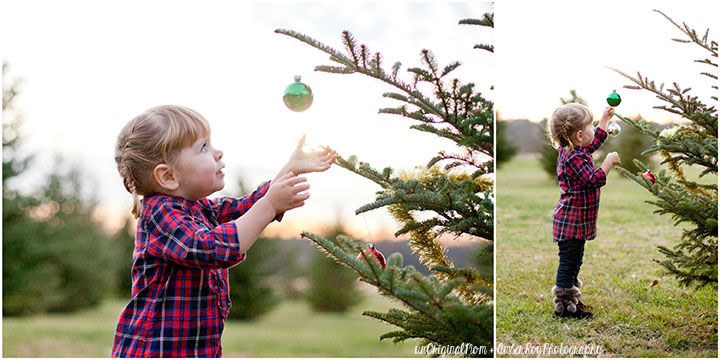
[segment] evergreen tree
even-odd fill
[[[3,184],[3,267],[3,315],[18,315],[45,311],[47,307],[43,301],[28,301],[28,299],[44,299],[52,296],[50,284],[54,282],[53,276],[43,262],[44,255],[38,246],[31,246],[22,240],[33,235],[37,231],[33,227],[34,223],[27,214],[27,209],[38,204],[34,198],[22,194],[9,186],[10,182],[25,171],[33,156],[22,156],[20,150],[21,142],[20,131],[22,120],[20,116],[14,113],[15,98],[19,92],[20,81],[9,78],[9,65],[3,61],[3,101],[2,105],[3,119],[3,170],[2,174]],[[45,283],[37,281],[31,279],[45,279]]]
[[[538,151],[540,155],[538,159],[544,172],[556,183],[557,181],[557,165],[558,151],[551,144],[550,136],[547,131],[547,122],[549,121],[546,117],[539,124],[538,132],[541,134],[541,138],[545,140],[538,146]]]
[[[18,129],[18,115],[12,111],[13,101],[18,92],[16,82],[3,83],[3,299],[3,315],[21,315],[51,311],[70,311],[97,304],[112,287],[112,272],[115,264],[109,240],[98,221],[92,217],[97,202],[83,195],[82,175],[76,166],[70,166],[58,156],[55,161],[55,167],[47,178],[45,185],[30,195],[23,195],[11,187],[8,181],[23,174],[29,168],[31,156],[22,156],[19,146],[21,139]],[[3,75],[7,80],[7,65],[3,64]]]
[[[280,264],[276,255],[283,240],[279,239],[260,237],[248,251],[246,260],[229,269],[229,278],[230,296],[232,304],[228,318],[239,320],[254,320],[273,309],[279,303],[280,299],[272,285],[272,282]]]
[[[338,156],[338,165],[378,184],[381,188],[375,201],[356,210],[356,214],[385,207],[402,226],[395,235],[409,234],[409,245],[433,275],[425,277],[411,266],[403,266],[403,258],[398,252],[389,256],[385,268],[364,252],[365,242],[342,236],[330,239],[306,232],[302,234],[334,259],[363,275],[361,280],[376,287],[380,293],[401,302],[406,309],[392,309],[385,313],[367,310],[363,314],[397,326],[402,329],[384,334],[380,338],[400,342],[410,338],[422,338],[421,345],[429,344],[458,346],[466,343],[491,348],[493,339],[493,268],[455,268],[438,239],[443,233],[466,237],[488,244],[485,253],[492,253],[493,227],[493,160],[484,160],[493,157],[493,103],[474,90],[474,84],[445,78],[461,64],[457,61],[440,68],[431,50],[421,50],[421,58],[424,68],[408,68],[414,79],[408,84],[397,76],[402,63],[396,62],[389,73],[382,67],[381,53],[371,54],[366,45],[359,45],[348,31],[343,32],[342,39],[346,49],[345,54],[302,34],[289,30],[275,31],[293,37],[328,54],[339,66],[317,66],[316,71],[345,74],[359,73],[374,78],[392,86],[399,91],[382,94],[403,103],[400,107],[380,109],[380,113],[399,115],[417,121],[410,129],[432,133],[453,141],[460,149],[459,153],[440,152],[418,171],[400,173],[388,166],[380,171],[352,156],[347,159]],[[483,19],[460,21],[465,24],[493,27],[493,14],[486,14]],[[423,94],[417,87],[420,82],[433,88],[432,95]],[[492,51],[492,45],[478,44],[476,48]]]
[[[29,210],[46,226],[46,232],[41,235],[50,255],[49,260],[58,272],[60,282],[52,294],[58,297],[58,301],[49,307],[48,311],[66,312],[73,311],[99,304],[115,287],[113,274],[119,260],[116,256],[116,251],[101,223],[93,217],[98,201],[84,194],[88,181],[77,165],[69,164],[58,155],[54,162],[56,167],[49,176],[44,186],[40,206]]]
[[[497,167],[499,168],[505,163],[510,160],[517,154],[518,148],[513,142],[508,139],[506,133],[507,123],[503,121],[497,121],[496,134],[496,153]]]
[[[539,132],[540,130],[542,137],[545,141],[540,145],[539,149],[540,156],[539,160],[542,168],[548,175],[552,179],[557,179],[557,166],[558,150],[553,147],[551,141],[549,132],[547,130],[547,123],[548,119],[544,119],[540,124]],[[560,98],[561,104],[576,103],[587,105],[587,102],[582,98],[578,96],[575,89],[570,89],[570,96],[568,99]]]
[[[652,140],[632,126],[626,126],[617,137],[611,139],[608,151],[616,151],[621,159],[637,159],[641,161],[651,169],[655,169],[657,165],[650,154],[644,154],[644,150],[648,148],[652,145]],[[632,163],[627,163],[627,171],[636,172],[640,170]],[[639,114],[630,118],[639,122],[642,118]]]
[[[22,119],[19,115],[14,113],[14,101],[19,91],[20,81],[17,79],[9,79],[9,66],[7,62],[3,62],[2,67],[3,79],[2,113],[3,111],[3,132],[2,136],[3,144],[3,169],[2,173],[3,185],[3,197],[4,201],[11,200],[20,200],[21,195],[7,186],[6,181],[16,177],[27,169],[29,163],[33,156],[21,155],[19,151],[21,140],[19,133],[22,123]],[[17,210],[17,208],[13,208],[10,210]]]
[[[134,237],[136,230],[136,222],[128,214],[121,229],[117,231],[110,241],[113,248],[114,255],[117,260],[117,265],[114,276],[116,287],[116,294],[123,299],[130,299],[132,291],[132,272],[134,244]]]
[[[114,274],[116,263],[115,250],[99,222],[92,217],[97,201],[85,199],[81,194],[82,184],[80,171],[57,158],[56,167],[49,176],[43,190],[33,196],[35,204],[21,210],[8,208],[18,203],[4,203],[2,207],[20,215],[14,220],[3,224],[3,312],[8,315],[21,315],[48,311],[67,312],[98,304],[114,287]]]
[[[228,318],[238,320],[253,321],[273,309],[279,303],[280,299],[272,285],[274,279],[279,270],[281,260],[278,255],[282,240],[280,239],[260,237],[247,252],[245,261],[229,269],[229,280],[230,296],[232,303]],[[238,180],[239,194],[248,194],[254,190],[245,185],[241,175]]]
[[[353,271],[344,267],[320,252],[315,252],[313,256],[309,274],[309,286],[307,298],[312,308],[317,311],[332,312],[344,312],[354,305],[358,304],[362,298],[361,294],[357,289],[355,285],[355,280],[358,276]],[[333,239],[346,233],[341,224],[337,223],[328,233],[324,235],[325,238]]]
[[[662,164],[669,168],[669,173],[663,169],[653,177],[618,167],[619,171],[636,182],[655,196],[654,200],[647,202],[659,208],[654,212],[661,214],[671,214],[677,225],[683,223],[687,225],[679,242],[671,249],[659,245],[659,251],[666,256],[666,260],[654,260],[679,279],[680,284],[701,287],[709,284],[717,286],[718,264],[718,209],[717,204],[718,194],[717,183],[700,183],[684,176],[683,166],[701,168],[700,179],[709,174],[717,177],[718,131],[717,109],[689,93],[690,88],[684,88],[675,82],[672,87],[665,89],[663,84],[659,85],[638,73],[636,78],[612,68],[635,84],[624,87],[631,89],[650,91],[666,104],[655,107],[681,116],[691,122],[687,125],[680,125],[661,131],[644,121],[616,115],[626,123],[652,138],[654,143],[644,153],[659,153],[663,158]],[[695,62],[709,65],[716,71],[718,51],[718,42],[708,38],[708,31],[701,37],[684,23],[680,26],[664,13],[655,9],[680,30],[688,39],[672,39],[679,42],[696,44],[710,53],[709,57]],[[650,169],[641,161],[633,160],[641,172]],[[707,76],[717,81],[717,73],[702,72],[701,76]],[[717,91],[717,85],[712,85],[713,90]],[[711,96],[717,103],[717,96]]]

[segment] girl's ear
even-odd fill
[[[582,143],[583,136],[583,132],[582,130],[578,130],[572,135],[571,139],[574,143],[578,143],[578,144]]]
[[[178,189],[179,183],[177,178],[173,170],[169,165],[165,164],[158,164],[153,170],[153,176],[156,182],[161,189],[172,192]]]

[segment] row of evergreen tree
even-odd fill
[[[3,63],[3,210],[3,315],[19,315],[50,311],[71,311],[99,303],[112,284],[112,275],[114,258],[110,239],[92,216],[97,204],[94,199],[84,199],[81,193],[83,185],[81,173],[76,166],[69,165],[59,157],[55,159],[55,166],[45,180],[41,188],[27,194],[17,191],[11,183],[22,177],[32,164],[33,156],[24,154],[22,150],[21,123],[23,118],[14,110],[15,100],[19,92],[19,81],[8,79],[8,65]]]

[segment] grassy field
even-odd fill
[[[386,310],[394,306],[391,301],[378,295],[367,296],[364,301],[345,314],[321,314],[313,312],[304,301],[286,301],[257,322],[249,323],[228,321],[222,339],[224,357],[413,357],[416,341],[396,345],[388,341],[379,342],[378,337],[384,333],[397,328],[360,315],[363,310]],[[117,318],[125,303],[119,300],[110,300],[95,309],[74,314],[62,315],[47,315],[25,318],[3,318],[3,357],[109,357]]]
[[[496,329],[498,345],[528,348],[550,344],[570,346],[596,346],[601,348],[603,357],[717,357],[717,289],[707,287],[698,291],[678,286],[674,278],[663,273],[660,266],[651,260],[664,258],[657,250],[658,245],[672,246],[681,236],[681,228],[674,227],[671,217],[653,214],[654,207],[643,202],[652,198],[643,188],[613,171],[602,191],[598,228],[598,238],[587,243],[583,265],[579,277],[585,282],[582,301],[594,307],[594,320],[557,319],[553,317],[551,289],[554,283],[557,266],[557,245],[552,242],[552,212],[559,197],[559,187],[540,168],[535,158],[521,157],[507,164],[497,173],[497,237],[496,244],[497,308]],[[538,356],[520,352],[512,357]],[[560,356],[550,354],[540,356]]]

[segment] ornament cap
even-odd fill
[[[299,75],[295,75],[294,77],[294,81],[296,82],[300,82],[301,80],[301,76]]]

